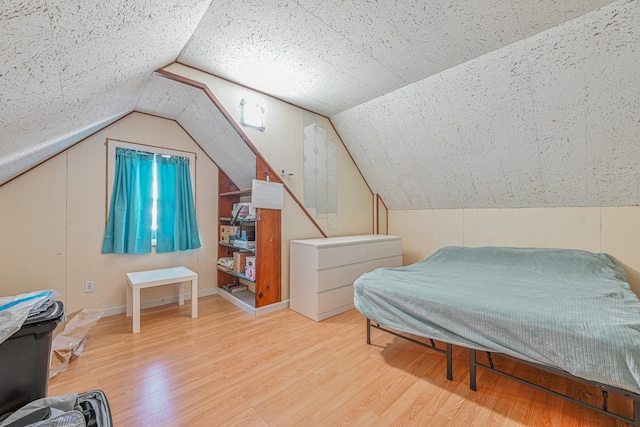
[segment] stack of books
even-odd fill
[[[235,283],[231,284],[224,284],[222,288],[229,292],[234,293],[246,290],[248,290],[248,286],[240,283]]]
[[[256,242],[254,241],[243,240],[236,238],[235,238],[232,243],[234,246],[242,248],[253,249],[256,247]]]

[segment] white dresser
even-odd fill
[[[402,242],[400,237],[383,235],[361,235],[318,239],[294,240],[290,241],[290,308],[316,321],[320,321],[353,308],[354,297],[353,282],[362,274],[381,267],[398,267],[402,265]]]

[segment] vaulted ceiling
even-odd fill
[[[199,93],[152,75],[153,71],[176,60],[330,117],[373,191],[379,193],[390,209],[613,205],[638,205],[640,86],[635,67],[640,61],[640,3],[636,0],[469,0],[429,1],[371,0],[351,2],[340,0],[227,0],[109,1],[17,0],[0,4],[0,184],[133,110],[146,111],[172,118],[193,129],[194,137],[212,157],[229,155],[215,150],[226,129],[214,135],[197,133],[198,121],[215,115]]]

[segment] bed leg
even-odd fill
[[[477,391],[476,382],[476,352],[474,349],[470,349],[470,389],[473,391]]]
[[[370,319],[367,318],[367,344],[370,345],[371,343],[370,334],[371,336],[371,323]]]
[[[636,427],[640,427],[640,401],[634,399],[633,403],[634,407],[634,418],[633,425]]]
[[[447,369],[447,379],[451,381],[453,379],[452,374],[452,344],[448,343],[446,345],[446,349]]]
[[[494,369],[494,364],[492,359],[491,352],[489,352],[487,351],[486,353],[490,368],[493,369]]]

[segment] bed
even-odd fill
[[[368,340],[372,320],[378,328],[385,330],[381,325],[399,331],[447,343],[448,377],[451,373],[450,343],[471,349],[471,387],[475,390],[475,370],[477,366],[493,370],[493,362],[488,366],[476,363],[475,352],[497,353],[588,381],[606,391],[618,392],[634,400],[634,419],[620,418],[639,426],[640,389],[640,300],[630,289],[625,271],[606,254],[595,254],[581,250],[489,247],[477,248],[445,247],[421,262],[400,268],[382,268],[363,275],[354,282],[354,305],[367,319]]]

